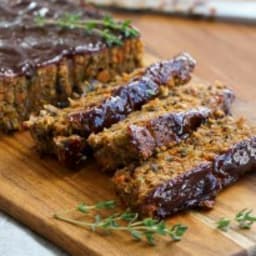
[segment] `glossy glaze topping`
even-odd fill
[[[133,111],[139,110],[143,105],[159,95],[161,87],[168,86],[176,86],[187,83],[191,78],[191,74],[197,62],[187,53],[182,53],[171,59],[153,64],[147,68],[142,76],[131,81],[117,89],[113,90],[112,94],[100,104],[93,106],[89,109],[71,112],[68,117],[72,129],[77,134],[83,135],[85,137],[89,136],[92,132],[97,133],[124,119]]]
[[[133,206],[140,209],[143,214],[163,218],[184,209],[201,206],[208,207],[212,205],[212,201],[215,195],[223,188],[234,183],[246,172],[253,171],[256,165],[256,146],[255,127],[248,126],[244,119],[234,119],[229,116],[216,119],[210,119],[189,137],[184,141],[179,144],[172,147],[166,151],[158,153],[155,157],[143,162],[138,166],[130,166],[118,171],[115,176],[114,181],[120,194],[121,192],[124,199],[129,202]]]
[[[214,203],[214,199],[218,192],[237,181],[246,173],[255,170],[256,164],[256,137],[251,137],[250,139],[244,140],[234,145],[227,151],[219,155],[214,159],[213,164],[208,163],[201,164],[184,175],[169,181],[157,187],[147,198],[145,203],[142,207],[141,211],[147,215],[148,211],[152,211],[152,215],[161,219],[176,213],[177,212],[186,209],[195,207],[212,208]]]
[[[138,155],[141,159],[145,160],[152,156],[155,151],[161,147],[170,145],[171,143],[175,144],[186,138],[194,131],[204,122],[206,121],[210,114],[211,110],[207,108],[203,107],[193,108],[187,111],[181,112],[172,112],[164,114],[140,124],[136,125],[128,125],[128,132],[131,139],[131,144],[135,148]]]
[[[79,13],[85,19],[102,19],[104,15],[97,10],[89,6],[79,6],[67,0],[52,0],[48,1],[34,0],[1,0],[0,5],[0,76],[8,76],[25,75],[29,77],[33,75],[35,71],[38,67],[43,66],[60,61],[65,56],[70,56],[81,53],[92,53],[106,48],[107,46],[103,39],[98,35],[92,33],[88,34],[85,30],[61,28],[61,27],[50,25],[40,27],[36,26],[35,17],[39,15],[55,19],[66,13]],[[124,36],[120,33],[121,38]]]

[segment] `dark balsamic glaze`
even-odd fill
[[[93,34],[88,35],[84,30],[74,29],[66,29],[55,26],[47,26],[39,27],[35,25],[34,17],[40,15],[51,18],[57,18],[66,13],[80,13],[84,19],[102,19],[104,14],[88,5],[82,6],[75,4],[68,0],[51,0],[47,1],[37,0],[1,0],[0,5],[0,77],[10,77],[20,75],[32,76],[37,68],[43,66],[59,62],[64,57],[84,53],[92,53],[102,50],[107,47],[103,40],[100,36]],[[124,36],[120,34],[120,37]]]
[[[162,219],[174,214],[182,210],[197,207],[211,208],[217,194],[226,187],[231,185],[240,179],[246,173],[255,170],[256,166],[256,137],[252,137],[235,144],[227,151],[219,155],[211,162],[205,162],[189,171],[186,173],[168,181],[156,187],[145,200],[144,204],[141,205],[141,211],[146,214],[151,207],[156,210],[152,213],[156,217]]]
[[[136,125],[130,125],[128,128],[129,134],[132,140],[132,144],[140,154],[137,156],[145,160],[152,156],[155,151],[157,147],[168,146],[172,142],[178,142],[186,138],[194,131],[204,122],[207,120],[211,112],[211,110],[202,106],[201,108],[191,109],[192,110],[176,113],[168,113],[166,114],[151,120],[144,126]]]
[[[194,59],[189,54],[183,53],[171,59],[166,61],[163,61],[153,64],[146,69],[143,75],[112,91],[112,95],[99,104],[88,109],[71,112],[68,117],[71,126],[74,133],[87,137],[93,132],[97,133],[117,122],[127,117],[127,115],[133,111],[139,110],[145,103],[158,96],[160,91],[161,86],[167,85],[171,81],[175,84],[183,84],[187,82],[191,79],[191,75],[196,63]]]
[[[142,212],[146,214],[149,205],[155,205],[154,217],[161,219],[163,219],[180,211],[201,206],[207,208],[208,204],[210,207],[212,206],[217,193],[221,190],[221,186],[216,176],[212,174],[212,167],[211,163],[206,162],[193,169],[182,176],[179,176],[175,179],[158,186],[146,200],[146,204],[142,205]]]

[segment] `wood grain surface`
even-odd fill
[[[53,219],[52,214],[62,209],[70,208],[83,201],[93,203],[99,200],[107,200],[115,198],[113,187],[108,177],[100,173],[97,169],[95,163],[90,163],[84,168],[77,172],[65,169],[52,159],[41,159],[34,150],[32,141],[27,131],[10,136],[2,136],[0,140],[0,208],[32,229],[58,245],[73,255],[139,256],[144,255],[151,256],[166,255],[189,256],[256,255],[256,225],[250,231],[241,231],[234,228],[225,233],[215,229],[215,221],[221,217],[233,217],[236,212],[246,207],[252,208],[256,211],[255,197],[256,189],[256,173],[249,175],[235,185],[229,188],[219,195],[214,210],[207,212],[190,211],[171,218],[168,222],[172,223],[181,222],[188,225],[189,229],[181,242],[176,243],[160,238],[157,246],[152,247],[142,243],[133,242],[128,235],[120,233],[109,236],[91,232]],[[256,50],[255,46],[256,32],[254,27],[243,25],[184,20],[148,15],[133,16],[135,23],[142,31],[147,53],[145,62],[150,62],[156,57],[166,58],[184,50],[188,51],[198,59],[198,68],[195,75],[211,82],[217,79],[223,81],[232,87],[238,96],[234,109],[236,115],[245,114],[253,123],[255,118],[255,103],[256,91],[254,66],[256,59]],[[193,82],[198,82],[196,78]]]

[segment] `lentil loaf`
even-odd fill
[[[75,101],[72,101],[71,106],[60,110],[52,106],[47,106],[46,109],[41,111],[39,116],[32,116],[26,125],[30,130],[40,152],[45,153],[55,153],[54,140],[55,137],[60,136],[81,135],[85,140],[93,131],[95,133],[123,119],[133,111],[140,109],[142,105],[161,94],[163,88],[174,87],[185,83],[189,81],[191,77],[191,73],[195,66],[195,61],[190,55],[183,53],[167,61],[163,61],[153,64],[147,68],[142,70],[136,71],[130,75],[125,75],[117,79],[110,87],[98,86],[99,88]]]
[[[142,215],[163,218],[182,210],[194,207],[204,207],[209,208],[213,207],[214,200],[218,192],[235,182],[244,174],[256,168],[256,129],[247,125],[244,119],[235,119],[230,116],[218,118],[211,118],[188,138],[179,144],[172,147],[168,150],[160,153],[137,166],[131,165],[117,171],[113,179],[115,185],[118,193],[126,204],[139,211]]]
[[[156,151],[179,141],[187,136],[201,124],[208,116],[211,111],[224,111],[224,114],[230,113],[231,105],[234,99],[234,93],[219,83],[215,86],[207,86],[200,84],[190,84],[168,90],[163,90],[161,96],[149,102],[142,107],[141,111],[136,111],[130,114],[126,119],[99,133],[90,135],[87,144],[87,138],[78,135],[66,136],[55,136],[53,140],[53,146],[55,154],[61,163],[74,167],[82,163],[86,160],[88,152],[94,152],[97,161],[100,165],[102,170],[107,171],[113,171],[120,167],[133,161],[137,161],[149,157]],[[140,128],[146,129],[147,137],[136,135],[136,129],[130,130],[131,126],[136,126]],[[162,129],[170,130],[163,134],[161,130],[157,133],[160,123],[162,124]],[[179,128],[184,129],[182,134],[178,137]],[[201,109],[200,106],[210,107],[211,110]],[[170,136],[170,131],[177,136]],[[157,137],[162,136],[160,142]],[[190,109],[199,107],[199,109]],[[174,126],[170,129],[174,123]]]
[[[230,113],[231,104],[234,99],[234,93],[219,83],[217,86],[208,86],[200,84],[189,84],[172,90],[160,99],[156,99],[143,106],[141,111],[134,112],[126,119],[99,133],[90,135],[88,142],[93,149],[95,158],[103,170],[108,171],[113,171],[134,161],[145,160],[152,156],[156,152],[184,139],[192,132],[198,128],[208,117],[211,111],[222,111],[226,114]],[[203,106],[208,108],[201,108]]]
[[[141,136],[139,141],[141,148],[135,148],[130,147],[129,141],[122,141],[123,137],[124,136],[117,136],[115,143],[115,148],[111,148],[111,150],[107,151],[108,147],[101,148],[99,147],[95,155],[100,151],[100,156],[96,157],[97,164],[101,164],[101,170],[112,172],[117,169],[117,167],[123,166],[125,163],[129,163],[143,158],[143,154],[152,154],[155,145],[154,144],[156,139],[147,134],[143,139]],[[208,117],[210,113],[210,109],[201,107],[199,108],[192,109],[182,112],[172,112],[155,118],[151,121],[157,123],[162,121],[162,125],[167,129],[167,125],[171,129],[165,137],[160,137],[160,131],[155,129],[155,136],[158,135],[159,143],[176,143],[183,139],[187,136],[205,121]],[[60,162],[71,167],[77,166],[83,163],[91,153],[96,151],[89,145],[93,143],[88,142],[86,138],[78,135],[73,135],[69,136],[58,136],[54,138],[54,147],[56,156]],[[145,127],[136,127],[134,133],[139,133],[138,130]],[[117,133],[119,134],[123,131],[122,129]],[[140,153],[140,155],[136,155],[136,153]],[[180,132],[177,130],[180,129]]]
[[[21,122],[28,119],[31,112],[38,112],[44,104],[53,104],[62,107],[68,105],[68,97],[75,97],[81,95],[86,87],[85,81],[95,79],[105,82],[109,81],[116,75],[125,72],[130,72],[141,65],[143,48],[140,36],[132,37],[127,37],[121,32],[116,32],[122,41],[122,46],[108,45],[99,35],[80,29],[65,28],[54,25],[37,26],[35,22],[35,16],[42,16],[53,19],[61,17],[66,13],[80,14],[82,18],[87,19],[99,20],[104,19],[105,14],[88,5],[80,5],[68,0],[52,0],[48,1],[34,0],[2,0],[0,4],[0,115],[0,130],[8,132],[22,128]]]

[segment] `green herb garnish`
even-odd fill
[[[91,229],[93,231],[101,230],[110,231],[121,231],[129,233],[135,240],[143,240],[147,241],[151,245],[155,245],[155,235],[165,236],[169,236],[173,241],[179,241],[187,230],[187,226],[181,224],[177,224],[170,227],[167,227],[165,222],[150,218],[146,218],[141,220],[138,219],[139,217],[138,213],[135,213],[128,210],[122,213],[115,213],[105,217],[98,213],[92,214],[92,211],[96,210],[109,209],[113,209],[116,205],[114,201],[106,201],[104,202],[100,202],[93,205],[82,204],[78,205],[75,209],[70,211],[66,211],[62,214],[55,214],[54,217],[59,220],[75,225]],[[65,216],[72,211],[77,211],[81,213],[86,217],[90,217],[90,220],[78,220],[71,218]]]
[[[254,216],[251,214],[253,210],[251,209],[243,209],[236,215],[235,219],[238,223],[240,228],[243,229],[250,229],[252,225],[256,222],[256,216]]]
[[[230,225],[231,222],[232,221],[226,218],[222,218],[218,220],[216,224],[217,224],[217,228],[221,230],[226,232],[228,229]]]
[[[115,201],[111,200],[112,201],[105,201],[96,203],[98,204],[92,205],[87,205],[83,203],[81,203],[81,204],[77,206],[77,210],[83,213],[86,213],[92,210],[97,209],[111,209],[115,208]]]
[[[253,224],[256,223],[256,216],[253,216],[252,213],[253,210],[251,209],[243,209],[237,213],[235,217],[235,221],[237,222],[240,229],[250,229]],[[231,222],[231,220],[226,218],[221,218],[216,222],[217,226],[217,228],[222,230],[223,231],[227,231],[230,226]]]
[[[106,42],[109,46],[116,45],[122,45],[123,43],[120,37],[115,34],[114,31],[119,31],[126,37],[135,37],[139,35],[139,32],[131,26],[131,21],[127,20],[122,22],[116,21],[111,17],[107,16],[102,19],[91,19],[87,20],[83,18],[80,14],[73,14],[67,13],[62,16],[56,19],[48,18],[40,16],[37,16],[35,19],[36,24],[39,26],[51,25],[55,25],[60,27],[72,29],[79,28],[77,29],[82,29],[89,33],[93,33],[98,35],[102,37]]]

